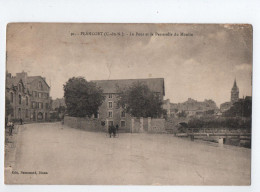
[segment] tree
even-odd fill
[[[226,111],[223,115],[229,117],[251,117],[252,113],[252,100],[250,99],[242,99],[234,103],[230,109]]]
[[[165,111],[162,107],[162,101],[159,96],[160,95],[156,94],[149,89],[148,86],[143,84],[139,82],[135,83],[133,83],[130,87],[123,89],[118,88],[119,95],[118,96],[118,105],[123,108],[125,109],[125,111],[135,117],[150,117],[154,118],[157,117],[161,117],[165,112]]]
[[[11,105],[10,101],[8,97],[6,97],[5,104],[5,116],[7,117],[11,114],[13,113],[13,107]]]
[[[101,88],[97,87],[95,83],[91,82],[87,82],[84,78],[80,77],[74,77],[69,79],[63,87],[64,91],[64,95],[65,101],[67,107],[67,111],[69,116],[78,117],[86,117],[86,116],[90,117],[94,114],[98,112],[98,110],[105,98],[103,95],[103,92]]]

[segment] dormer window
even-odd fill
[[[111,102],[109,102],[109,107],[110,109],[113,108],[113,103]]]
[[[113,94],[112,96],[112,93],[109,93],[109,98],[112,98]]]
[[[26,95],[26,104],[28,107],[29,100],[28,102],[28,97]]]
[[[22,89],[22,87],[20,83],[19,83],[18,87],[18,91],[21,91]]]
[[[38,88],[42,90],[43,86],[41,81],[39,81],[38,84]]]
[[[121,113],[121,117],[125,117],[125,111],[122,111]]]

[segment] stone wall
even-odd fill
[[[83,118],[75,117],[65,116],[64,119],[64,125],[71,127],[71,128],[75,128],[84,130],[89,131],[106,131],[106,127],[101,125],[101,121],[99,119]]]
[[[150,118],[132,118],[131,121],[131,125],[130,132],[133,133],[141,133],[145,132],[152,133],[165,133],[165,119],[160,118],[156,119]]]
[[[134,133],[147,133],[145,132],[152,133],[165,133],[165,119],[139,118],[133,118],[128,122],[127,120],[127,125],[130,125],[129,130],[129,132]],[[101,119],[87,118],[82,118],[66,116],[64,118],[64,125],[74,128],[80,129],[88,131],[107,131],[107,126],[102,126],[101,124],[102,120]]]
[[[149,118],[148,121],[148,132],[155,133],[164,133],[165,131],[165,119],[151,119],[150,123],[150,127],[149,124]]]

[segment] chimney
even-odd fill
[[[27,77],[27,73],[23,71],[20,73],[16,73],[16,77],[21,78],[22,78],[22,79]]]
[[[27,73],[23,71],[20,73],[16,73],[16,78],[22,79],[23,82],[26,87],[27,85]]]

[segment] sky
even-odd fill
[[[47,83],[51,86],[50,96],[54,99],[63,97],[63,86],[69,78],[81,76],[88,80],[154,78],[164,78],[165,84],[165,99],[169,99],[173,103],[185,102],[189,97],[201,101],[212,98],[218,106],[222,103],[230,100],[230,92],[235,78],[240,91],[240,97],[252,95],[252,29],[251,25],[213,24],[100,24],[25,23],[12,23],[7,26],[7,56],[6,69],[13,75],[24,70],[30,76],[40,75],[46,78]],[[159,36],[155,34],[171,34],[173,36]],[[180,36],[182,32],[190,36]],[[87,35],[90,31],[94,35]],[[121,35],[110,35],[113,33]],[[179,36],[174,36],[175,32]]]

